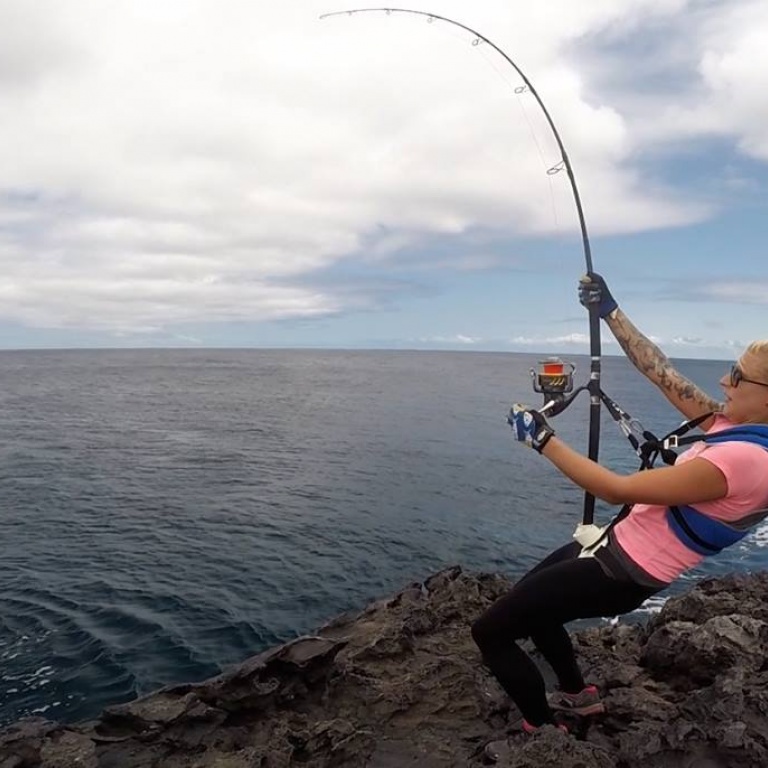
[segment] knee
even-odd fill
[[[471,624],[471,636],[481,652],[485,654],[494,644],[499,642],[499,628],[495,626],[495,622],[485,615],[482,615]]]
[[[484,654],[495,649],[504,651],[514,642],[530,636],[531,632],[530,621],[507,600],[503,602],[499,601],[488,609],[471,624],[471,635],[475,643]]]

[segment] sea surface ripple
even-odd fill
[[[516,576],[568,538],[581,512],[582,495],[544,460],[514,443],[504,420],[511,401],[539,402],[531,391],[529,369],[540,356],[480,353],[247,350],[0,351],[3,441],[0,447],[0,725],[34,713],[69,722],[94,716],[106,705],[131,699],[165,684],[203,679],[266,648],[313,629],[342,611],[353,610],[450,564]],[[680,421],[660,395],[621,358],[605,358],[603,386],[610,395],[659,434]],[[766,567],[766,530],[688,577]],[[613,468],[630,470],[637,464],[633,452],[605,417],[601,455]],[[554,420],[557,431],[576,447],[586,446],[587,402],[585,398]],[[724,363],[680,361],[681,369],[715,395]],[[580,379],[588,360],[577,357]]]

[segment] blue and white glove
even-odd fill
[[[507,420],[510,425],[517,440],[529,447],[541,453],[546,444],[555,433],[543,416],[539,412],[521,404],[513,404]]]
[[[612,312],[618,308],[618,304],[613,297],[603,277],[596,273],[589,273],[580,278],[578,289],[579,302],[586,308],[589,309],[591,305],[597,304],[600,318],[604,319]]]

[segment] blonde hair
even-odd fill
[[[766,380],[768,381],[768,339],[752,341],[745,349],[745,353],[751,353],[759,358],[759,366],[761,370],[760,372],[766,376]]]
[[[751,352],[762,355],[764,354],[768,354],[768,339],[764,340],[759,340],[751,342],[747,347],[745,351]]]

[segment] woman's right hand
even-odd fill
[[[635,327],[622,311],[614,313],[618,306],[602,276],[594,272],[584,275],[580,280],[578,290],[580,303],[588,309],[596,306],[600,318],[606,319],[611,332],[632,364],[659,389],[675,408],[688,420],[720,410],[720,404],[676,370],[661,349]],[[699,426],[705,432],[714,423],[714,417]]]
[[[597,304],[600,318],[604,319],[612,312],[618,308],[618,304],[613,297],[603,277],[596,273],[588,273],[580,278],[578,289],[579,301],[585,308],[590,309],[590,306]]]

